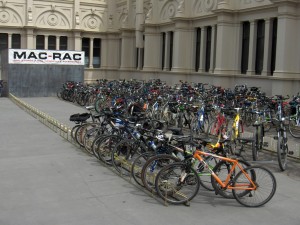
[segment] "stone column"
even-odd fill
[[[214,73],[215,65],[215,47],[216,47],[215,45],[216,41],[215,43],[216,35],[216,25],[212,25],[212,29],[211,42],[211,48],[210,63],[210,67],[209,71],[210,73]]]
[[[60,36],[56,36],[56,50],[61,50],[59,49],[60,47]]]
[[[256,46],[257,32],[257,28],[256,21],[250,21],[250,30],[249,47],[249,56],[248,67],[247,74],[250,75],[255,74],[255,68],[256,50]]]
[[[74,50],[77,51],[81,51],[82,49],[82,43],[81,32],[79,31],[75,31],[74,34]]]
[[[191,72],[192,70],[192,64],[193,52],[193,48],[190,48],[186,46],[188,45],[192,45],[193,43],[194,30],[189,27],[189,21],[179,19],[175,19],[175,28],[173,42],[173,62],[172,71],[177,72]]]
[[[201,29],[201,39],[200,43],[201,41],[200,48],[200,57],[199,72],[205,72],[205,66],[206,46],[207,32],[206,27],[200,27]]]
[[[263,66],[262,75],[270,75],[270,67],[271,57],[272,43],[271,38],[272,38],[271,34],[272,30],[270,24],[270,19],[266,19],[265,22],[265,29],[264,46],[264,53]]]
[[[154,71],[161,70],[161,62],[162,58],[158,56],[162,56],[162,42],[161,33],[156,30],[158,29],[154,26],[147,26],[146,24],[144,36],[145,35],[144,56],[144,64],[143,71]]]
[[[46,51],[48,48],[48,35],[44,35],[44,47]]]
[[[90,38],[90,42],[89,51],[90,49],[89,54],[89,68],[93,68],[93,49],[94,39],[92,38]]]
[[[239,48],[239,43],[236,39],[237,28],[235,22],[234,24],[233,14],[229,11],[223,9],[219,9],[218,20],[216,31],[215,44],[214,46],[214,41],[212,38],[212,57],[214,54],[214,58],[211,58],[211,63],[210,72],[221,74],[235,74],[236,72],[235,57],[237,53],[237,48]],[[227,2],[223,1],[217,6],[222,7],[227,6]],[[215,46],[215,50],[214,47]]]
[[[277,43],[276,56],[276,67],[273,76],[279,77],[283,77],[288,78],[286,77],[295,78],[293,77],[299,78],[299,57],[297,57],[298,53],[298,48],[294,45],[299,42],[297,38],[295,27],[297,27],[297,22],[298,24],[297,17],[298,17],[296,4],[290,4],[286,3],[281,5],[278,9],[279,16],[278,17]]]
[[[169,70],[169,63],[170,57],[169,59],[170,47],[170,34],[169,32],[165,32],[165,48],[164,63],[164,69],[162,70],[167,71]]]
[[[136,51],[135,44],[135,39],[133,38],[135,35],[135,30],[127,29],[123,29],[122,32],[122,38],[121,61],[121,69],[124,70],[131,70],[135,68],[135,49]]]
[[[12,34],[10,33],[8,33],[8,48],[12,48]]]

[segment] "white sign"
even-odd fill
[[[9,64],[47,64],[70,65],[84,65],[84,52],[80,51],[70,51],[40,50],[18,49],[9,49]]]

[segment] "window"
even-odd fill
[[[6,33],[0,33],[0,50],[7,49],[8,49],[8,34]]]
[[[195,59],[195,71],[197,72],[199,71],[200,61],[200,54],[201,38],[201,28],[197,28],[196,31],[196,44]]]
[[[278,19],[276,18],[274,18],[272,22],[272,38],[271,55],[271,64],[270,68],[271,70],[271,74],[272,76],[275,70],[276,56],[277,40],[277,35]]]
[[[166,33],[162,33],[162,51],[161,58],[162,56],[161,61],[161,69],[163,70],[165,66],[165,54],[166,40]]]
[[[45,39],[44,35],[37,35],[36,38],[36,49],[45,49],[45,46],[44,37]]]
[[[256,53],[255,70],[255,74],[260,75],[262,71],[263,67],[264,49],[264,44],[265,26],[265,21],[263,20],[258,20],[257,23],[257,36]]]
[[[90,45],[90,38],[82,38],[82,51],[84,51],[85,55],[85,66],[88,67],[89,65],[89,61]]]
[[[51,50],[56,50],[56,36],[48,36],[48,49]]]
[[[20,49],[21,47],[21,35],[19,34],[12,34],[12,48],[16,49]]]
[[[60,50],[68,50],[68,37],[66,36],[60,36],[59,49]]]
[[[212,28],[213,27],[209,26],[207,28],[206,48],[206,55],[205,68],[205,72],[208,72],[210,68],[210,60],[211,54],[212,34]]]
[[[250,29],[250,22],[246,21],[248,22],[243,22],[243,27],[242,46],[241,66],[241,73],[245,75],[248,69],[249,51],[249,47]]]
[[[93,68],[100,68],[101,62],[101,39],[97,38],[95,38],[93,42]]]
[[[174,35],[173,31],[170,31],[169,34],[169,69],[168,67],[169,71],[171,71],[173,63],[173,41]]]

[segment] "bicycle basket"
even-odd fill
[[[86,113],[79,114],[78,112],[78,114],[74,114],[70,116],[70,121],[78,122],[82,122],[88,120],[86,119],[90,118],[90,114]]]

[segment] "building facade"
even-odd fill
[[[85,82],[92,82],[97,79],[147,79],[160,78],[170,84],[178,83],[179,80],[207,83],[227,87],[232,87],[236,84],[246,84],[250,86],[260,86],[268,95],[283,94],[297,94],[300,89],[300,45],[297,41],[299,36],[300,0],[42,0],[0,0],[0,49],[11,48],[62,50],[81,50],[85,52]]]

